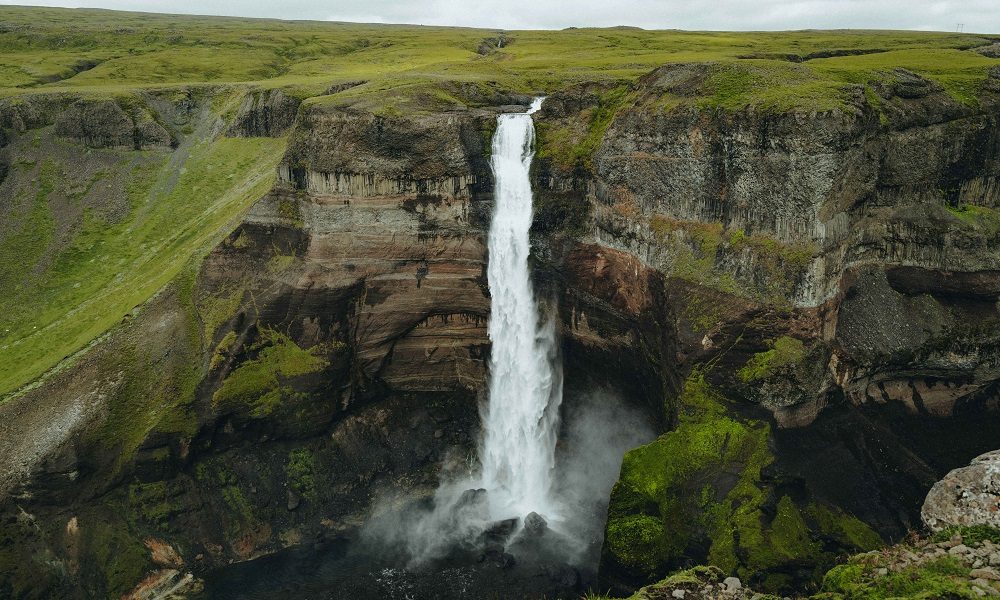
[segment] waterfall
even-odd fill
[[[529,231],[532,219],[532,196],[529,171],[534,152],[534,129],[531,114],[541,107],[542,98],[536,98],[527,113],[500,114],[492,144],[491,164],[495,181],[495,207],[489,234],[488,282],[492,298],[489,334],[492,344],[488,401],[482,409],[483,435],[480,450],[482,467],[481,486],[488,491],[490,511],[495,517],[524,516],[533,510],[550,519],[559,515],[552,496],[552,480],[559,407],[562,397],[562,375],[556,364],[554,322],[541,322],[529,275]]]

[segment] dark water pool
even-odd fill
[[[532,555],[530,551],[520,553],[522,557],[484,557],[479,553],[457,553],[418,571],[408,570],[367,553],[347,541],[336,541],[317,547],[289,551],[220,569],[203,575],[205,590],[201,598],[217,600],[370,600],[474,599],[579,598],[594,575],[587,570]]]

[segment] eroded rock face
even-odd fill
[[[893,539],[919,524],[918,507],[927,490],[943,473],[991,447],[1000,431],[998,403],[998,238],[994,224],[1000,168],[1000,126],[992,80],[984,82],[979,109],[955,102],[941,87],[903,69],[887,74],[873,89],[879,99],[876,107],[861,92],[843,108],[824,112],[722,111],[663,106],[672,98],[686,98],[706,83],[710,65],[665,66],[628,89],[585,86],[554,95],[539,114],[542,149],[535,173],[539,207],[535,229],[547,237],[569,236],[623,253],[661,274],[663,292],[652,303],[668,309],[674,378],[692,370],[730,403],[721,415],[705,411],[703,402],[679,401],[681,426],[638,454],[628,475],[634,487],[613,495],[601,583],[626,591],[685,563],[664,564],[676,556],[724,565],[771,592],[808,575],[803,563],[833,559],[814,548],[856,548],[859,541],[829,529],[847,521],[819,518],[815,511],[827,507],[860,520],[884,538]],[[744,456],[697,468],[669,457],[698,452],[697,432],[733,426],[727,418],[750,430],[766,421],[769,458],[749,470]],[[579,122],[606,128],[591,156],[581,160],[546,144],[545,138],[585,142],[592,133]],[[672,499],[642,494],[664,472],[689,491],[669,512],[651,509]],[[746,494],[733,504],[756,516],[713,529],[734,491]],[[797,550],[784,556],[772,534],[792,522],[801,527]],[[735,477],[753,487],[732,486]],[[690,515],[680,522],[668,513]],[[671,450],[657,454],[656,443]]]
[[[982,525],[1000,529],[1000,451],[993,451],[977,457],[966,467],[953,470],[933,486],[922,507],[921,514],[924,523],[934,532],[950,527],[965,527]]]
[[[81,100],[75,102],[60,114],[55,123],[55,129],[57,134],[80,142],[87,146],[96,148],[127,147],[142,149],[158,146],[169,146],[172,142],[169,132],[155,120],[152,114],[141,108],[133,109],[130,114],[115,100]]]
[[[142,541],[154,538],[177,549],[186,566],[201,571],[300,545],[353,536],[381,490],[418,498],[436,488],[438,469],[447,454],[463,461],[475,445],[480,395],[485,388],[489,300],[485,277],[485,227],[488,222],[490,176],[483,145],[489,134],[452,137],[450,133],[491,121],[492,115],[447,116],[404,125],[437,151],[408,157],[405,168],[379,170],[400,158],[393,144],[366,137],[371,129],[321,130],[321,124],[337,118],[318,114],[311,136],[338,140],[295,163],[316,174],[328,163],[351,164],[359,186],[304,188],[284,179],[206,259],[195,277],[169,291],[50,385],[66,402],[44,458],[11,450],[20,460],[0,483],[11,491],[2,505],[0,596],[11,590],[38,589],[52,597],[117,596],[130,592],[157,567],[156,555]],[[65,534],[32,524],[65,522],[64,505],[75,504],[75,564],[86,566],[67,575],[19,557],[45,555],[48,547],[62,547]],[[9,425],[49,429],[29,398],[3,406]],[[150,586],[173,585],[173,573],[150,582]],[[424,175],[413,186],[406,169]],[[441,156],[453,157],[441,172]],[[101,548],[117,547],[113,557]]]
[[[278,89],[247,93],[242,100],[227,131],[228,135],[242,137],[277,137],[285,134],[294,122],[300,102],[299,100],[288,96]]]

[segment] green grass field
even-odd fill
[[[609,83],[609,106],[629,99],[628,83],[664,64],[708,63],[710,75],[692,98],[662,98],[665,110],[684,102],[734,111],[749,106],[772,110],[822,110],[844,106],[848,85],[866,85],[899,66],[939,82],[956,100],[975,106],[980,85],[999,61],[973,51],[998,39],[979,35],[886,31],[814,31],[759,33],[648,31],[630,28],[502,32],[506,43],[497,48],[498,31],[479,29],[261,20],[0,6],[0,102],[17,102],[19,96],[52,93],[135,102],[143,90],[191,90],[214,98],[214,110],[221,116],[245,90],[278,88],[309,103],[389,113],[454,109],[488,103],[496,93],[550,93],[580,82]],[[50,127],[25,133],[11,145],[11,197],[0,200],[0,397],[28,383],[93,340],[162,288],[195,255],[206,252],[270,186],[286,142],[281,139],[232,139],[213,134],[202,138],[181,156],[169,150],[119,151],[87,150],[54,137]],[[125,207],[109,216],[87,203],[104,187]],[[600,127],[596,126],[579,151],[588,153],[599,141]],[[613,115],[609,112],[594,122],[605,127]]]
[[[118,93],[142,87],[193,84],[243,83],[282,88],[301,97],[316,97],[316,102],[337,102],[403,110],[435,101],[445,106],[461,102],[447,91],[460,83],[518,92],[550,92],[575,82],[631,80],[665,63],[712,62],[719,66],[702,101],[732,109],[751,104],[828,108],[846,84],[860,83],[900,66],[938,81],[957,97],[970,102],[989,68],[1000,63],[969,50],[993,42],[981,35],[888,31],[812,31],[755,33],[650,31],[628,28],[504,32],[508,43],[500,49],[483,42],[498,32],[478,29],[308,22],[161,15],[88,10],[0,7],[0,96],[43,90]],[[329,96],[323,94],[334,84],[365,80],[362,86]],[[791,61],[848,51],[866,51],[870,54]]]

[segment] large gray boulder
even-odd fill
[[[933,486],[924,503],[921,512],[924,523],[934,532],[953,526],[964,526],[985,525],[1000,529],[1000,449],[976,457],[969,466],[953,470]]]

